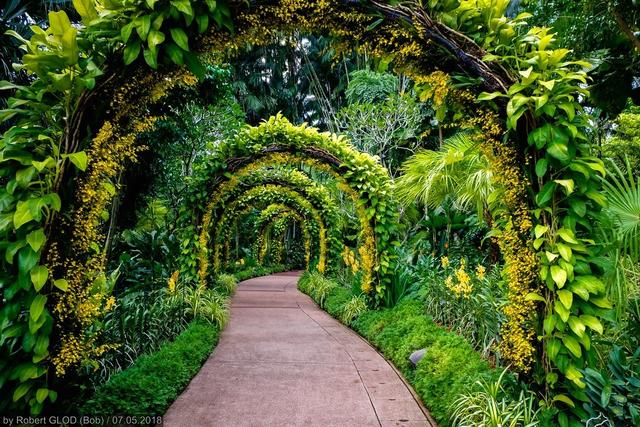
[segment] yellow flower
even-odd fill
[[[443,256],[442,258],[441,256],[441,264],[443,268],[447,268],[450,264],[449,258],[447,256]]]
[[[168,282],[168,292],[171,294],[175,293],[177,281],[179,276],[179,270],[176,270],[169,279]]]
[[[483,280],[485,277],[486,269],[484,266],[480,265],[479,264],[476,268],[476,276],[479,280]]]

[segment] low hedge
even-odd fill
[[[174,341],[164,344],[158,351],[142,356],[136,360],[133,366],[113,376],[96,390],[95,394],[81,409],[80,414],[93,415],[162,416],[199,370],[218,341],[220,332],[217,326],[201,321],[193,321]]]
[[[405,301],[389,309],[367,311],[355,320],[353,328],[381,351],[403,374],[412,385],[430,411],[431,415],[443,426],[449,425],[452,412],[452,403],[462,394],[468,393],[476,389],[478,380],[495,381],[501,372],[489,366],[488,362],[481,357],[464,338],[454,333],[449,332],[435,324],[425,313],[421,303],[417,301]],[[425,355],[414,370],[408,358],[411,353],[422,348],[428,349]]]
[[[413,387],[429,410],[432,416],[443,426],[449,425],[454,403],[459,396],[474,391],[477,387],[477,381],[484,379],[490,381],[496,380],[501,373],[492,367],[482,358],[464,338],[435,324],[425,312],[421,303],[414,300],[406,300],[391,308],[365,311],[349,325],[373,345],[400,370]],[[350,290],[336,284],[327,293],[324,300],[324,309],[339,320],[344,304],[354,296]],[[301,279],[299,287],[305,293],[312,294],[313,275],[305,274]],[[410,353],[423,348],[427,349],[425,356],[415,369],[409,360]]]
[[[270,266],[259,266],[251,267],[231,273],[239,282],[253,278],[258,277],[274,274],[282,272],[289,271],[291,267],[284,265],[274,265]]]

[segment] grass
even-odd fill
[[[220,332],[217,326],[201,321],[193,321],[176,339],[161,346],[158,351],[142,356],[136,360],[132,367],[112,376],[107,382],[98,388],[93,396],[81,409],[81,414],[96,415],[155,416],[164,414],[169,407],[199,370],[218,341]]]

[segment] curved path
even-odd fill
[[[379,426],[435,426],[396,371],[364,340],[324,312],[308,297],[297,290],[298,273],[284,273],[241,282],[233,299],[230,323],[223,332],[218,346],[188,387],[170,408],[164,418],[164,425],[168,427],[218,426],[223,427],[248,426]]]

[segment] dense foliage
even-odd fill
[[[1,7],[2,51],[0,174],[0,291],[0,411],[13,414],[69,407],[97,389],[105,402],[133,386],[137,364],[156,367],[161,361],[143,353],[162,353],[170,359],[184,349],[166,350],[194,317],[224,327],[235,282],[225,271],[243,278],[293,267],[309,269],[300,286],[324,308],[371,340],[405,373],[439,421],[461,425],[511,419],[517,425],[638,424],[638,363],[640,320],[640,211],[639,8],[636,0],[526,1],[441,0],[400,2],[147,0],[133,2],[78,0],[47,5],[11,0]],[[173,388],[144,408],[127,407],[122,411],[160,412],[178,390]],[[409,368],[407,355],[424,347],[428,354],[415,370]],[[175,382],[183,385],[198,367],[192,362]]]

